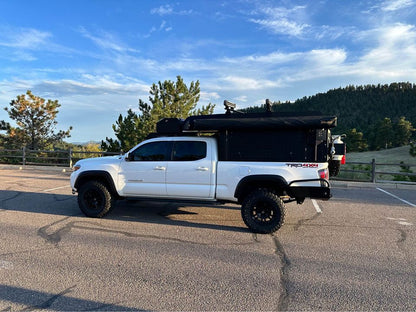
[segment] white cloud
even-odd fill
[[[387,77],[394,79],[403,79],[416,80],[416,51],[416,28],[412,25],[397,24],[373,30],[364,34],[363,39],[367,37],[375,37],[377,45],[368,50],[360,59],[354,67],[362,69],[362,75],[376,76],[380,78]]]
[[[157,8],[153,8],[151,11],[151,14],[157,14],[163,16],[165,15],[169,15],[173,13],[173,7],[168,4],[166,5],[161,5],[161,6]]]
[[[156,14],[161,16],[172,15],[188,15],[193,14],[193,10],[181,10],[177,11],[169,4],[165,4],[167,5],[161,5],[160,7],[151,9],[150,13],[152,14]]]
[[[303,54],[309,64],[314,65],[317,67],[322,67],[336,65],[344,63],[346,59],[347,55],[344,49],[315,49]]]
[[[244,57],[237,57],[233,58],[229,57],[223,58],[222,61],[233,64],[259,63],[268,64],[274,64],[274,65],[287,63],[298,59],[301,54],[296,52],[290,53],[285,53],[278,51],[270,53],[261,55],[261,54],[242,56]]]
[[[260,18],[252,18],[248,21],[250,21],[261,26],[261,28],[264,28],[275,34],[280,34],[297,37],[301,36],[306,28],[310,27],[309,25],[300,21],[296,20],[297,14],[301,11],[303,11],[307,8],[304,6],[296,6],[289,9],[282,7],[262,7],[252,13],[255,15],[264,15]]]
[[[381,5],[381,9],[384,11],[395,11],[407,8],[414,5],[415,4],[414,0],[386,0],[388,1],[384,1]]]
[[[248,98],[246,95],[242,95],[240,96],[234,97],[233,100],[239,102],[247,102]]]
[[[278,83],[271,80],[265,79],[258,79],[246,77],[229,75],[218,79],[222,82],[220,90],[234,90],[238,91],[245,90],[258,90],[270,88],[274,87],[278,87],[279,85]]]
[[[111,50],[122,53],[127,52],[132,52],[136,53],[141,51],[129,47],[123,43],[114,35],[108,32],[100,31],[100,35],[93,35],[83,27],[79,27],[79,32],[86,38],[90,40],[99,47],[105,50]]]
[[[0,47],[4,47],[4,51],[1,54],[1,58],[17,62],[18,61],[34,61],[38,59],[34,54],[35,51],[43,50],[56,51],[60,50],[64,52],[64,48],[52,43],[49,39],[53,38],[51,33],[31,28],[15,28],[0,26]]]
[[[135,79],[129,79],[125,77],[115,77],[86,74],[78,81],[70,79],[54,80],[47,80],[39,81],[32,87],[42,93],[47,93],[54,97],[57,97],[73,95],[87,95],[118,94],[131,94],[135,93],[138,94],[149,90],[150,86]]]
[[[14,48],[23,49],[34,50],[44,46],[49,40],[53,35],[49,32],[41,31],[36,29],[30,28],[17,28],[13,29],[9,27],[0,27],[0,46],[10,47]]]
[[[215,100],[217,100],[221,98],[219,94],[216,92],[210,92],[202,91],[201,89],[200,95],[200,99],[204,102],[209,102]]]

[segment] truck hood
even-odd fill
[[[83,171],[90,168],[99,169],[100,169],[109,165],[117,165],[126,157],[123,155],[118,155],[114,156],[110,156],[91,158],[83,159],[76,162],[75,166],[79,165],[80,167],[81,165],[81,170]]]

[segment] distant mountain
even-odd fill
[[[68,142],[71,144],[79,146],[85,146],[91,144],[96,144],[100,145],[101,143],[101,141],[89,141],[85,142]]]

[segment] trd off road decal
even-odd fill
[[[316,163],[286,163],[287,166],[291,168],[318,168],[318,164]]]

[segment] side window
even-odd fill
[[[207,151],[207,146],[206,142],[196,141],[176,141],[174,144],[173,161],[193,161],[202,159],[206,157]]]
[[[172,147],[172,142],[151,142],[153,143],[148,143],[139,147],[131,153],[133,154],[132,159],[135,161],[166,161],[170,160],[171,151]]]

